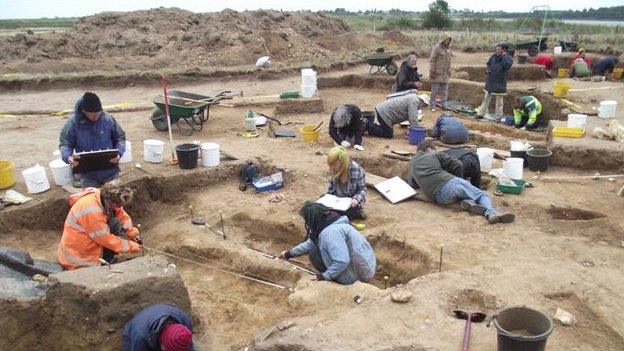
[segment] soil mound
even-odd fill
[[[0,61],[11,64],[8,71],[37,71],[65,69],[54,64],[45,66],[46,62],[74,60],[74,66],[84,69],[181,68],[202,65],[214,65],[223,66],[248,64],[267,54],[274,60],[288,62],[332,60],[332,52],[319,46],[312,38],[352,33],[351,27],[343,20],[320,13],[304,12],[254,11],[238,12],[229,10],[213,13],[197,13],[175,8],[158,8],[150,10],[130,12],[108,12],[80,19],[70,30],[62,33],[36,34],[20,34],[0,39]]]

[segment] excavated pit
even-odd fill
[[[607,217],[604,214],[597,212],[580,209],[576,208],[568,207],[560,207],[552,206],[547,209],[547,211],[553,219],[559,220],[572,221],[584,221],[597,219]]]

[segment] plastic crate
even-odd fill
[[[525,186],[526,182],[526,181],[521,179],[519,180],[513,179],[515,180],[513,180],[516,185],[516,186],[505,185],[498,183],[496,189],[497,187],[497,190],[503,193],[512,194],[520,194]]]
[[[552,129],[552,134],[556,137],[578,138],[583,137],[584,133],[585,133],[584,129],[580,128],[558,127],[556,127]]]

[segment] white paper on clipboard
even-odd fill
[[[394,204],[409,198],[417,194],[417,192],[407,183],[397,176],[390,179],[384,181],[375,185],[375,189],[381,193],[385,197],[393,204]]]
[[[338,197],[334,195],[329,194],[325,194],[323,197],[319,198],[316,202],[324,205],[327,207],[340,211],[347,211],[351,206],[351,198],[342,197]]]

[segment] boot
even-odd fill
[[[471,214],[478,215],[484,215],[486,211],[485,207],[479,204],[478,204],[473,200],[469,199],[465,199],[460,202],[460,206],[462,210],[470,212]]]
[[[515,219],[515,215],[511,213],[504,213],[494,212],[486,217],[488,221],[490,224],[505,223],[510,223],[514,221]]]

